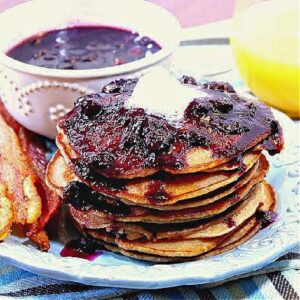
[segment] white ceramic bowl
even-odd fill
[[[19,5],[0,14],[0,89],[1,97],[10,113],[24,126],[33,131],[51,138],[55,138],[56,132],[55,127],[57,120],[71,108],[75,99],[84,94],[100,91],[101,87],[110,81],[119,78],[139,76],[154,66],[168,66],[169,58],[179,45],[181,30],[178,22],[174,16],[164,9],[149,2],[141,0],[44,0],[36,0]],[[73,26],[78,24],[109,25],[129,29],[151,38],[163,48],[154,54],[137,61],[117,66],[98,69],[84,70],[62,70],[43,68],[23,63],[8,57],[5,53],[13,46],[28,37],[40,32]]]

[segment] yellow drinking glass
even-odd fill
[[[300,84],[299,45],[299,0],[237,0],[234,21],[233,35],[231,41],[238,68],[242,77],[252,92],[262,100],[268,104],[285,112],[290,116],[296,118],[300,118],[300,109],[299,88]]]

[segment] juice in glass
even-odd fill
[[[234,30],[231,42],[240,73],[252,92],[262,100],[268,104],[285,112],[292,117],[300,118],[300,109],[299,88],[300,84],[299,73],[300,69],[299,62],[299,0],[270,0],[264,1],[250,0],[237,0],[237,9],[234,22]]]

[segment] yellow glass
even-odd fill
[[[234,21],[234,28],[231,42],[239,71],[242,77],[253,93],[266,103],[285,112],[292,117],[300,118],[300,107],[299,88],[300,84],[299,45],[299,0],[237,0]]]

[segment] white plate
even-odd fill
[[[275,223],[260,232],[246,243],[231,251],[218,256],[194,262],[171,264],[161,264],[147,263],[106,252],[92,262],[76,258],[62,258],[58,254],[64,245],[60,242],[51,241],[51,249],[49,253],[40,252],[26,241],[14,237],[10,237],[0,245],[0,256],[18,267],[37,274],[56,279],[67,280],[89,285],[146,289],[154,289],[180,285],[204,284],[219,281],[263,267],[294,248],[299,241],[299,198],[300,194],[299,155],[300,148],[299,139],[299,127],[284,114],[274,111],[275,114],[283,128],[286,142],[286,148],[281,154],[274,157],[268,157],[270,164],[270,170],[267,179],[277,191],[279,200],[278,210],[279,218]],[[239,88],[243,90],[239,80],[235,76],[227,74],[226,80],[234,81]]]

